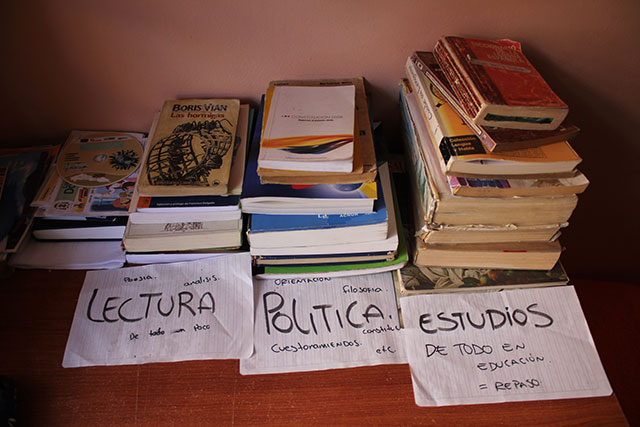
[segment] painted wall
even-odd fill
[[[640,123],[638,32],[640,2],[633,0],[446,1],[372,0],[165,1],[7,0],[0,7],[1,82],[2,86],[0,133],[1,144],[32,144],[53,138],[63,139],[70,129],[147,130],[156,111],[164,100],[179,97],[237,97],[255,104],[271,79],[365,76],[373,88],[373,117],[385,122],[388,141],[396,142],[398,125],[397,82],[403,75],[404,61],[413,50],[430,50],[441,34],[512,39],[522,42],[526,54],[571,108],[571,117],[583,130],[573,144],[584,160],[581,170],[591,179],[591,185],[581,199],[561,242],[568,248],[562,257],[570,276],[638,281],[634,272],[639,234],[634,207],[640,205],[636,168],[640,150],[636,129]]]

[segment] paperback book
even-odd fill
[[[156,128],[147,148],[137,191],[143,196],[192,195],[216,195],[227,194],[240,106],[238,99],[190,99],[165,102],[161,111]]]
[[[377,196],[377,182],[349,184],[284,185],[280,184],[261,184],[257,171],[263,107],[261,108],[256,121],[256,128],[250,145],[241,199],[241,205],[243,213],[260,214],[331,214],[372,212],[374,202]]]
[[[551,130],[557,128],[567,115],[568,107],[552,90],[542,77],[523,54],[519,43],[509,40],[485,40],[447,36],[440,39],[436,45],[434,53],[467,113],[477,125],[522,129],[532,129]]]
[[[299,80],[290,80],[272,81],[269,87],[290,86],[340,86],[351,85],[355,86],[355,120],[353,166],[353,170],[347,173],[343,172],[326,172],[292,171],[262,168],[258,167],[258,174],[263,184],[269,183],[282,184],[343,184],[373,182],[376,177],[376,157],[371,126],[364,77],[347,79]],[[265,109],[270,103],[265,95]]]
[[[264,168],[324,172],[352,172],[353,166],[355,111],[355,85],[344,86],[279,86],[267,88],[267,98],[270,102],[265,102],[265,122],[261,139],[258,166]]]

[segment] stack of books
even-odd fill
[[[0,149],[0,261],[4,261],[10,254],[15,254],[28,236],[30,228],[36,209],[30,206],[35,196],[49,166],[56,154],[58,146],[41,146],[25,148]]]
[[[576,167],[582,161],[567,141],[578,133],[578,129],[566,121],[567,107],[550,89],[522,53],[519,44],[509,41],[489,41],[445,36],[437,44],[434,52],[415,52],[406,62],[407,79],[400,83],[406,148],[413,184],[415,224],[416,229],[414,265],[428,267],[551,270],[559,261],[561,246],[558,239],[561,229],[566,226],[581,194],[590,182]]]
[[[247,236],[251,254],[258,274],[267,276],[276,274],[280,276],[312,274],[339,275],[360,274],[397,268],[407,257],[398,232],[397,209],[387,164],[377,165],[363,78],[337,80],[307,81],[280,81],[271,83],[263,99],[249,153],[241,201],[242,210],[249,215]]]
[[[146,138],[142,133],[104,131],[75,131],[71,132],[57,154],[57,158],[50,166],[38,193],[30,205],[38,208],[32,229],[34,239],[52,241],[79,240],[122,240],[127,220],[128,212],[139,170]]]
[[[136,184],[123,241],[129,263],[145,263],[195,259],[241,248],[243,240],[243,224],[239,201],[244,175],[247,138],[252,123],[253,111],[236,99],[189,99],[165,102],[150,131],[139,180]]]

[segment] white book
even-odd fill
[[[355,114],[355,85],[325,87],[303,86],[280,86],[268,89],[265,103],[266,121],[262,137],[258,164],[259,168],[325,172],[351,172],[353,168],[353,157]]]

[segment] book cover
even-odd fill
[[[188,100],[165,101],[156,128],[147,148],[137,191],[143,196],[166,195],[214,195],[227,193],[232,161],[240,104],[237,99],[192,99]]]
[[[138,176],[138,171],[110,185],[90,188],[71,184],[59,177],[53,195],[45,209],[44,216],[64,215],[87,216],[104,216],[127,215]]]
[[[479,138],[486,149],[491,152],[496,152],[514,150],[570,140],[580,132],[579,128],[565,120],[555,130],[533,130],[502,128],[476,125],[465,110],[454,92],[441,67],[432,52],[417,51],[410,57],[416,65],[417,69],[423,73],[447,102],[455,109],[458,114]]]
[[[519,43],[508,40],[486,40],[446,36],[441,39],[436,46],[436,57],[440,63],[448,63],[451,71],[447,76],[452,86],[458,88],[457,92],[465,92],[477,108],[467,108],[475,123],[490,126],[527,129],[555,129],[565,118],[568,112],[568,106],[556,95],[538,72],[523,54]]]
[[[243,184],[247,152],[247,141],[255,120],[254,110],[246,104],[242,104],[239,111],[238,124],[233,151],[233,158],[227,191],[226,195],[203,195],[145,196],[140,196],[137,190],[134,192],[133,205],[129,212],[148,212],[168,210],[178,210],[185,211],[239,209],[239,202]],[[156,128],[155,123],[150,132],[149,138],[152,139]]]
[[[0,150],[0,168],[4,171],[4,175],[0,200],[0,252],[15,252],[27,233],[36,209],[30,207],[30,203],[38,190],[49,165],[55,147],[49,146],[42,146]]]
[[[410,264],[394,272],[394,279],[398,296],[404,296],[440,292],[459,292],[496,291],[528,287],[558,286],[567,284],[569,279],[561,263],[559,262],[550,270],[528,270],[473,268],[421,267]]]
[[[374,200],[377,196],[377,182],[358,184],[327,184],[303,185],[261,184],[257,169],[264,101],[263,96],[263,102],[256,121],[256,128],[250,145],[241,199],[242,210],[246,213],[287,214],[291,213],[306,214],[324,214],[355,213],[372,212]]]
[[[266,115],[260,146],[260,153],[257,166],[263,168],[310,171],[347,172],[353,171],[353,158],[355,115],[355,86],[278,86],[267,89],[272,92],[270,108]]]
[[[354,155],[353,169],[350,173],[338,172],[325,172],[321,173],[304,171],[292,171],[258,168],[258,173],[262,183],[291,184],[324,184],[372,182],[376,177],[377,171],[375,150],[370,120],[365,82],[363,77],[346,79],[296,80],[271,81],[269,87],[286,86],[334,86],[355,85],[355,107],[356,111],[355,120],[354,145]],[[265,110],[270,101],[265,96]]]

